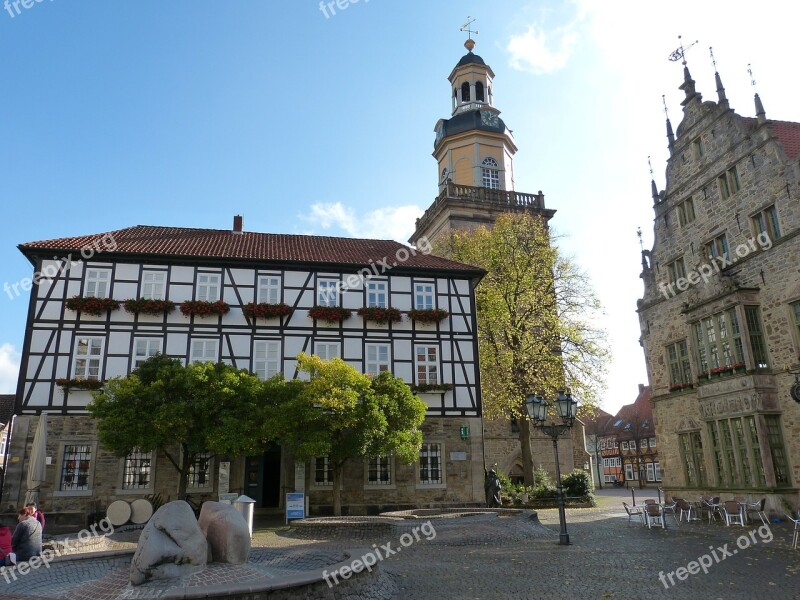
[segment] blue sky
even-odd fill
[[[469,14],[477,17],[477,51],[495,70],[494,101],[517,140],[516,187],[521,192],[545,192],[547,205],[558,210],[552,225],[562,237],[560,244],[589,273],[605,307],[613,354],[604,409],[612,411],[636,398],[637,384],[647,382],[635,308],[642,291],[637,227],[642,227],[646,247],[652,244],[652,214],[647,156],[651,155],[657,184],[663,189],[666,148],[662,93],[675,127],[681,119],[681,65],[667,60],[681,33],[685,41],[701,40],[686,54],[698,89],[706,99],[716,99],[708,45],[713,47],[732,107],[748,117],[754,113],[747,63],[751,63],[768,118],[800,121],[797,78],[792,74],[799,6],[775,1],[694,3],[676,0],[658,8],[634,1],[515,2],[363,0],[320,11],[319,0],[212,2],[208,0],[113,2],[47,0],[0,10],[3,106],[0,116],[0,283],[13,283],[31,275],[31,267],[15,247],[21,242],[112,230],[138,224],[230,228],[233,214],[242,213],[247,230],[405,239],[437,192],[437,167],[431,155],[436,120],[450,115],[449,72],[465,51],[459,27]],[[28,299],[0,293],[0,392],[14,392]]]

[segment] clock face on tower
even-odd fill
[[[481,119],[483,124],[489,126],[497,126],[499,123],[499,118],[497,114],[489,110],[482,110],[481,113]]]

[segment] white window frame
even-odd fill
[[[338,307],[340,304],[340,283],[338,279],[334,278],[321,278],[317,279],[316,302],[317,306]]]
[[[654,473],[655,481],[661,481],[662,479],[661,473],[660,462],[657,461],[653,463],[654,467]]]
[[[76,335],[73,364],[73,377],[77,379],[102,381],[105,338],[103,337]],[[80,343],[85,340],[88,343],[84,346]],[[79,362],[84,363],[79,366]],[[85,347],[86,351],[82,352]],[[95,373],[91,373],[94,369]]]
[[[84,290],[84,297],[108,298],[110,294],[111,282],[111,269],[86,268],[86,272]]]
[[[654,463],[646,463],[646,480],[649,482],[654,482],[655,480],[655,474]]]
[[[217,302],[221,297],[221,275],[218,273],[198,273],[197,278],[196,295],[195,299],[199,301]]]
[[[141,298],[151,300],[164,300],[166,297],[167,272],[163,271],[143,270],[142,277]]]
[[[313,457],[311,461],[311,483],[313,487],[322,488],[328,488],[333,486],[333,470],[330,464],[329,458],[326,454],[325,456]],[[321,469],[323,474],[323,478],[322,481],[317,481],[318,461],[322,461]]]
[[[95,441],[75,440],[60,444],[57,468],[57,489],[53,491],[53,497],[79,497],[83,496],[88,497],[93,495],[93,483],[95,467],[97,462],[97,445]],[[84,489],[64,489],[66,472],[65,471],[67,459],[68,458],[66,453],[68,448],[78,448],[82,451],[88,448],[89,460],[86,485]],[[75,465],[68,468],[74,472]]]
[[[432,282],[423,282],[419,283],[415,283],[414,302],[415,309],[420,310],[430,310],[436,308],[436,300],[435,296],[436,290],[436,285]]]
[[[418,487],[423,488],[442,488],[446,487],[444,461],[443,463],[444,451],[444,444],[440,442],[424,442],[420,448],[417,469]],[[423,478],[423,459],[429,460],[434,458],[438,460],[438,479],[431,478],[431,472],[435,470],[431,465],[425,467],[427,475]]]
[[[377,376],[384,372],[391,372],[391,344],[387,343],[367,343],[365,346],[365,374],[372,376]]]
[[[314,354],[324,360],[331,360],[334,358],[341,358],[341,342],[321,341],[316,341],[314,344]]]
[[[189,363],[204,362],[210,361],[216,363],[219,359],[219,339],[193,338],[190,341],[190,358]]]
[[[257,375],[260,379],[265,380],[277,375],[281,372],[281,342],[278,340],[255,340],[254,343],[252,359],[253,361],[252,372]]]
[[[649,438],[649,446],[651,449],[657,447],[656,443],[656,439],[654,436],[653,438]]]
[[[482,182],[484,188],[497,190],[501,189],[500,182],[499,163],[492,157],[487,157],[482,161],[481,166]]]
[[[366,483],[365,488],[382,489],[382,490],[395,489],[394,474],[394,461],[392,455],[386,455],[366,459],[365,464],[366,469],[365,478]],[[378,475],[378,479],[372,479],[371,474],[374,470]],[[382,481],[382,474],[388,473],[388,480]]]
[[[622,444],[622,450],[627,450],[629,449],[629,445],[627,441],[623,441]]]
[[[281,292],[281,275],[259,275],[258,280],[257,303],[277,304],[280,302]]]
[[[153,338],[135,337],[133,343],[132,371],[137,369],[141,364],[154,355],[162,352],[163,339],[159,338]]]
[[[193,493],[214,491],[214,475],[215,459],[212,453],[208,451],[196,454],[194,462],[190,465],[187,477],[187,491]],[[202,461],[207,461],[206,472],[206,480],[205,485],[192,484],[192,479],[196,466]]]
[[[155,459],[153,452],[140,452],[137,448],[127,456],[122,459],[121,464],[121,479],[119,488],[126,494],[150,493],[153,491]],[[127,467],[130,460],[138,460],[142,463],[147,462],[146,472],[148,484],[145,486],[138,485],[131,488],[132,480],[136,476],[128,477],[127,471]],[[140,463],[139,477],[144,471]]]
[[[625,479],[628,481],[632,481],[637,480],[635,471],[632,464],[626,462],[625,467]]]
[[[440,363],[440,351],[438,345],[416,345],[414,353],[415,369],[415,381],[417,385],[436,384],[442,384],[440,374],[441,374]],[[434,361],[430,360],[430,350],[434,350],[435,354]],[[425,371],[421,373],[421,367]],[[424,351],[420,355],[420,350]]]
[[[383,281],[368,281],[366,288],[366,306],[368,307],[387,308],[388,287],[387,282]]]

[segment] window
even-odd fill
[[[339,285],[339,281],[335,279],[319,279],[317,283],[317,305],[322,306],[329,306],[333,307],[338,306],[339,300],[339,295],[338,291]]]
[[[462,102],[468,102],[470,99],[470,86],[468,82],[464,82],[461,87],[461,96]]]
[[[494,158],[488,157],[482,161],[482,170],[483,187],[490,189],[500,189],[499,170],[497,161]]]
[[[269,276],[259,276],[258,281],[258,288],[257,301],[260,303],[276,304],[280,302],[281,282],[281,278],[278,276],[271,275]]]
[[[429,310],[435,307],[434,299],[435,292],[433,283],[417,283],[415,286],[415,309],[420,310]]]
[[[215,302],[220,299],[220,274],[201,274],[203,273],[197,275],[197,286],[196,301],[204,301]]]
[[[141,297],[145,299],[154,300],[161,300],[165,299],[166,285],[166,279],[167,273],[162,271],[143,271],[142,282]]]
[[[720,369],[726,369],[731,368],[735,365],[740,366],[744,364],[743,345],[736,308],[732,308],[720,313],[713,315],[695,323],[695,340],[697,344],[698,364],[701,376],[718,373]]]
[[[720,191],[720,195],[723,200],[740,190],[740,182],[737,169],[735,166],[718,178],[718,183]]]
[[[670,283],[674,283],[678,281],[678,279],[685,279],[686,275],[684,259],[681,257],[667,265],[669,281]]]
[[[6,448],[8,438],[7,429],[7,425],[6,428],[0,431],[0,460],[3,460],[5,458]]]
[[[765,369],[769,367],[765,340],[761,326],[760,312],[758,306],[746,306],[744,307],[750,345],[755,368],[760,369]]]
[[[655,481],[661,481],[662,479],[661,473],[660,464],[659,462],[655,462],[653,463],[654,467],[654,477]]]
[[[86,275],[84,295],[86,297],[108,298],[109,294],[111,271],[106,269],[87,269]]]
[[[726,261],[730,255],[729,251],[729,247],[726,234],[722,234],[706,244],[706,255],[712,260],[719,258],[724,258]]]
[[[133,369],[137,369],[148,359],[156,354],[161,352],[162,343],[161,339],[155,338],[136,338],[134,342]]]
[[[327,456],[314,458],[314,484],[320,486],[326,486],[333,485],[333,467]]]
[[[676,386],[693,382],[690,362],[689,358],[687,341],[684,340],[667,346],[667,354],[670,373],[670,381],[671,385]]]
[[[791,304],[792,314],[794,318],[795,326],[796,331],[798,336],[798,343],[800,343],[800,301]]]
[[[419,385],[432,384],[436,384],[440,383],[438,373],[439,369],[438,364],[438,346],[416,346],[416,365],[417,379],[416,383]]]
[[[769,447],[774,469],[775,480],[776,486],[789,485],[789,473],[787,459],[781,431],[780,419],[780,415],[766,415],[764,416]]]
[[[372,376],[376,376],[384,372],[390,372],[390,348],[389,344],[366,344],[365,349],[366,356],[365,367],[365,373]]]
[[[778,220],[777,210],[774,205],[758,213],[752,217],[753,224],[756,235],[766,237],[768,240],[775,241],[781,238],[781,232]]]
[[[632,464],[629,463],[625,465],[625,479],[628,480],[634,480],[636,479],[634,470]]]
[[[314,353],[322,359],[325,360],[330,360],[334,358],[340,358],[340,346],[338,342],[316,342],[314,346]]]
[[[699,159],[703,157],[704,151],[702,140],[699,136],[692,143],[693,154],[695,159]]]
[[[475,89],[476,101],[484,102],[485,100],[484,91],[484,87],[482,82],[475,82]]]
[[[651,449],[654,448],[656,448],[656,438],[650,438],[649,441],[649,445]]]
[[[629,446],[628,442],[622,442],[622,450],[628,450],[629,448]]]
[[[211,480],[212,474],[212,455],[208,452],[204,452],[196,455],[189,469],[187,485],[188,488],[205,488],[214,487]]]
[[[368,485],[391,485],[391,456],[379,456],[381,457],[369,458],[368,461]]]
[[[82,491],[89,490],[89,481],[90,467],[92,456],[92,445],[66,445],[64,449],[60,481],[60,491]]]
[[[147,489],[151,487],[152,452],[142,452],[137,448],[124,458],[122,489],[129,490]]]
[[[755,484],[757,487],[766,485],[765,474],[760,454],[760,445],[754,416],[745,416],[744,421],[745,435],[750,451],[750,459],[751,463],[755,468]]]
[[[636,450],[636,442],[634,441],[630,441],[629,445],[629,449],[632,450]]]
[[[378,282],[370,281],[367,285],[367,307],[387,308],[387,286],[386,282]]]
[[[700,487],[705,485],[705,467],[704,463],[702,442],[699,430],[698,432],[679,434],[679,448],[687,486],[694,487]]]
[[[679,222],[682,227],[694,221],[696,217],[692,199],[690,198],[677,205],[677,210]]]
[[[649,482],[655,481],[655,472],[654,463],[647,463],[646,466],[646,477]]]
[[[275,340],[257,340],[254,342],[253,363],[253,373],[257,375],[260,379],[265,380],[277,375],[280,371],[280,342]]]
[[[100,380],[101,368],[101,358],[103,354],[103,347],[104,339],[92,337],[78,337],[75,352],[74,379],[95,380]]]
[[[206,339],[207,340],[192,340],[191,345],[190,363],[211,361],[212,362],[217,362],[218,358],[218,341]]]
[[[642,439],[644,440],[640,440],[640,448],[643,449],[647,449],[648,445],[648,440],[646,439]]]
[[[420,484],[442,484],[441,461],[441,444],[435,443],[423,443],[419,455],[419,462]]]

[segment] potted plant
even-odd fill
[[[398,322],[402,320],[402,314],[399,309],[391,307],[362,307],[357,310],[357,314],[363,317],[365,321],[373,321],[380,324],[384,324],[390,322]]]
[[[316,320],[320,320],[331,323],[340,322],[349,318],[352,314],[351,310],[340,307],[330,306],[315,306],[308,310],[308,313],[310,317]]]
[[[180,309],[183,314],[188,316],[195,315],[193,316],[204,317],[214,315],[222,316],[230,311],[230,306],[225,302],[220,300],[215,302],[205,301],[187,301],[182,303]]]
[[[156,316],[162,314],[167,314],[173,311],[176,305],[174,302],[167,300],[162,300],[139,298],[141,299],[129,299],[124,301],[123,305],[126,311],[133,314],[144,314]]]
[[[449,316],[448,310],[438,309],[416,309],[408,311],[409,318],[418,322],[425,323],[436,323],[443,320]]]
[[[84,297],[77,295],[66,301],[66,307],[70,310],[96,316],[101,316],[103,312],[116,310],[119,309],[120,302],[110,298]]]
[[[271,304],[267,303],[247,303],[242,308],[244,315],[250,318],[261,318],[266,319],[283,317],[292,314],[293,308],[284,303]]]
[[[444,383],[440,384],[424,384],[410,385],[411,391],[415,393],[443,393],[450,390],[454,389],[454,385],[449,383]]]
[[[62,378],[54,380],[56,384],[66,390],[73,389],[97,390],[103,387],[104,382],[99,380],[75,378],[69,379]]]

